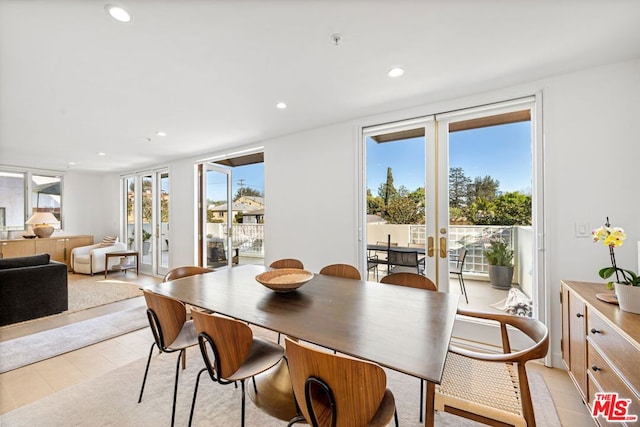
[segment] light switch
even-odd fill
[[[582,238],[591,237],[591,231],[588,223],[582,223],[576,222],[575,225],[575,236],[579,238]]]

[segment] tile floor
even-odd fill
[[[149,329],[143,329],[12,371],[0,374],[0,413],[5,413],[45,397],[50,394],[98,376],[138,359],[147,356],[152,337]],[[563,426],[595,426],[594,422],[565,371],[546,367],[538,363],[529,363],[529,369],[541,373],[545,379],[550,391]],[[22,325],[0,329],[0,342],[21,336],[53,328],[66,324],[144,304],[144,299],[140,297],[118,302],[72,314],[55,316],[50,318],[26,323]],[[495,299],[488,290],[472,286],[467,286],[469,297],[477,303],[481,295],[490,294],[487,301]],[[140,278],[149,284],[159,281],[155,278],[146,278],[141,274]]]

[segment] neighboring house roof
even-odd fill
[[[232,205],[232,211],[239,211],[246,212],[255,210],[255,206],[243,203],[238,203],[234,202]],[[225,203],[223,204],[217,205],[213,205],[208,207],[208,210],[213,211],[227,211],[227,204]]]
[[[258,209],[247,212],[244,213],[243,216],[257,216],[264,215],[264,208],[260,209]]]
[[[257,203],[264,205],[264,197],[254,196],[241,196],[239,199],[239,200],[244,198],[247,199],[251,200]]]

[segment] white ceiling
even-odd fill
[[[640,0],[416,0],[374,1],[356,0],[294,1],[118,0],[134,17],[130,24],[117,23],[104,10],[105,2],[93,0],[0,0],[0,164],[59,170],[106,171],[121,172],[258,141],[335,122],[528,81],[571,70],[640,57]],[[397,80],[386,77],[387,69],[402,64],[407,73]],[[344,37],[337,47],[330,38],[336,32]],[[281,111],[275,108],[277,101],[287,102],[289,108]],[[160,129],[169,136],[155,136]]]

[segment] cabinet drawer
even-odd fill
[[[592,410],[595,394],[598,392],[618,392],[618,399],[631,399],[631,403],[628,407],[628,415],[640,415],[640,398],[631,391],[599,353],[589,343],[588,348],[588,394],[589,404]],[[601,425],[609,425],[601,415],[598,419]],[[620,423],[613,423],[610,425],[620,425]]]
[[[611,363],[625,379],[636,395],[640,395],[640,375],[638,375],[638,366],[640,366],[640,350],[624,338],[607,323],[596,313],[592,310],[588,310],[587,323],[588,340],[596,346],[602,354],[606,355]],[[592,367],[590,361],[588,367]]]

